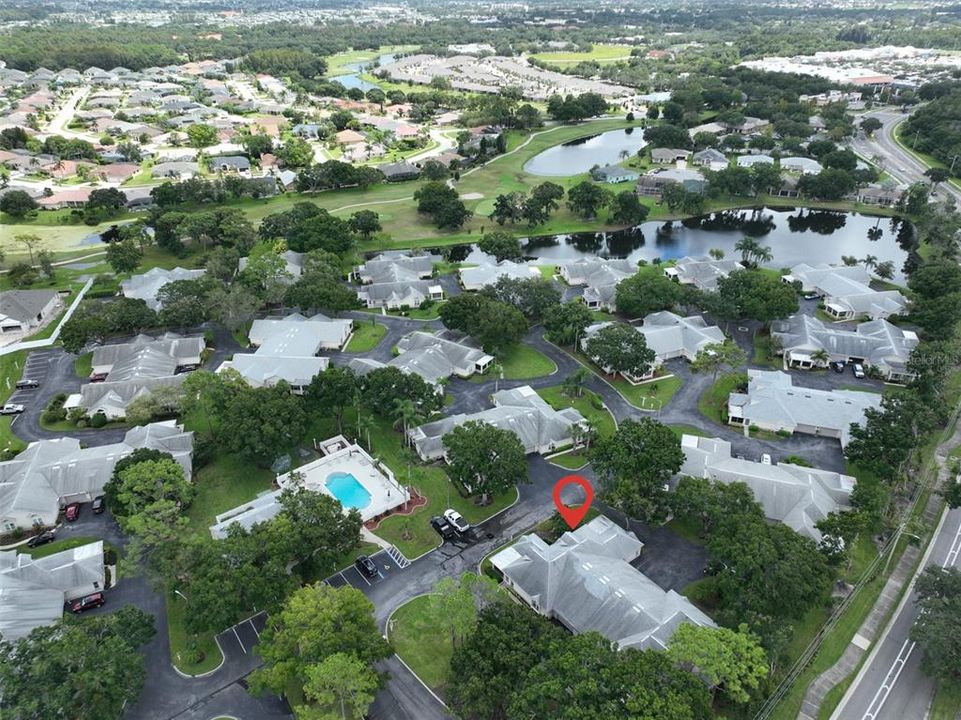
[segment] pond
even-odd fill
[[[639,128],[625,128],[575,140],[549,148],[533,157],[524,165],[523,170],[530,174],[544,176],[568,176],[586,172],[596,165],[616,164],[622,160],[622,152],[633,155],[646,144],[643,137],[643,130]]]
[[[871,254],[879,262],[890,260],[896,265],[895,282],[904,282],[903,266],[914,238],[913,225],[900,219],[824,210],[756,208],[718,212],[681,221],[666,222],[647,222],[630,229],[607,233],[582,233],[527,238],[522,246],[527,257],[548,264],[589,256],[667,261],[688,256],[706,256],[712,248],[723,250],[727,258],[736,259],[740,256],[733,246],[746,235],[756,237],[762,246],[770,247],[774,258],[768,265],[773,268],[790,267],[802,262],[840,264],[842,256],[854,256],[860,260]],[[433,250],[450,254],[452,262],[477,262],[485,260],[484,254],[469,245]]]
[[[347,89],[356,88],[366,91],[377,88],[379,86],[362,79],[360,75],[376,65],[384,65],[393,62],[395,58],[394,53],[386,53],[379,56],[376,61],[370,61],[346,64],[344,67],[349,73],[329,78],[340,83]]]

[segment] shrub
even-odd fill
[[[812,463],[800,456],[796,455],[790,455],[782,461],[786,463],[807,467],[813,467]]]
[[[784,429],[780,429],[776,431],[776,435],[780,437],[785,438],[789,437],[793,434],[789,431]]]
[[[749,431],[752,433],[756,433],[760,430],[759,426],[755,424],[751,424],[749,427]]]
[[[112,547],[107,547],[104,551],[103,557],[105,565],[117,565],[117,555],[116,550]]]
[[[108,422],[106,417],[103,412],[99,412],[91,417],[90,422],[90,426],[93,428],[101,428],[105,426]]]
[[[590,403],[593,408],[597,410],[604,410],[604,405],[603,400],[599,396],[595,395],[590,398]]]
[[[213,439],[205,435],[199,434],[194,436],[194,442],[192,459],[194,471],[209,464],[212,460],[216,451],[216,444]]]

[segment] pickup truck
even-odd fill
[[[7,403],[0,408],[0,415],[13,415],[21,413],[24,411],[24,406],[20,404]]]

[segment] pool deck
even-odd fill
[[[410,498],[409,492],[397,482],[392,473],[385,465],[378,467],[374,460],[363,449],[356,445],[350,445],[320,458],[278,477],[277,481],[281,488],[301,486],[311,491],[323,493],[336,498],[326,485],[328,478],[334,473],[344,473],[352,475],[367,491],[371,497],[370,503],[364,508],[359,509],[363,522],[383,515],[407,502]]]

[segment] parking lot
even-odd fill
[[[377,569],[377,577],[367,578],[354,564],[338,572],[323,581],[334,588],[350,585],[361,590],[383,581],[387,578],[403,569],[395,558],[384,549],[370,556]]]
[[[15,389],[15,382],[20,379],[37,381],[42,386],[45,382],[49,373],[51,363],[58,354],[56,349],[50,349],[33,351],[27,357],[21,377],[10,382],[10,388],[14,390],[8,399],[8,403],[29,405],[32,399],[37,396],[39,388],[25,389]]]
[[[266,625],[267,617],[266,613],[262,612],[242,621],[222,632],[216,637],[225,657],[235,656],[237,652],[246,655],[250,655],[253,648]]]

